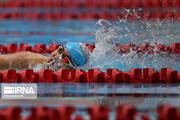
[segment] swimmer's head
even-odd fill
[[[78,66],[82,66],[86,64],[89,59],[90,54],[90,50],[83,44],[82,43],[68,42],[70,43],[66,43],[65,46],[69,53],[71,58],[71,61],[74,67]]]
[[[50,57],[50,60],[48,62],[48,67],[46,68],[54,69],[54,71],[55,71],[62,68],[71,69],[75,67],[81,67],[85,65],[89,59],[90,55],[90,50],[85,45],[81,43],[80,43],[71,42],[67,43],[63,45],[58,47],[58,49],[53,52]]]

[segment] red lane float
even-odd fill
[[[35,106],[37,107],[32,107],[31,110],[31,114],[24,120],[32,120],[37,119],[35,120],[47,119],[52,120],[50,119],[55,120],[55,116],[56,110],[54,110],[50,108],[48,108],[44,106]]]
[[[179,16],[178,12],[176,13],[169,11],[166,12],[158,10],[157,11],[153,11],[149,10],[150,11],[145,10],[147,11],[137,12],[136,15],[128,14],[127,16],[127,12],[120,12],[114,11],[108,12],[104,11],[100,12],[94,12],[93,11],[89,13],[84,12],[80,11],[75,13],[71,12],[48,12],[44,13],[40,12],[26,12],[22,13],[22,12],[17,13],[0,12],[0,19],[15,19],[22,18],[26,20],[26,19],[30,19],[39,20],[44,19],[50,21],[48,20],[58,19],[56,20],[65,19],[111,19],[124,18],[136,20],[141,19],[143,20],[152,19],[156,20],[157,18],[162,19],[169,19],[174,18],[175,20],[179,20]],[[98,9],[96,10],[98,11]]]
[[[178,78],[178,72],[170,68],[161,68],[161,74],[160,72],[161,80],[163,80],[165,82],[171,83],[175,83],[180,82]]]
[[[3,19],[9,18],[12,19],[22,18],[27,19],[44,19],[48,20],[55,19],[73,19],[71,18],[78,19],[82,19],[87,18],[91,19],[98,18],[111,19],[124,18],[125,14],[120,11],[124,8],[136,9],[141,8],[145,9],[145,11],[140,11],[140,13],[136,13],[143,19],[151,19],[162,18],[169,19],[174,18],[178,20],[179,16],[179,11],[178,7],[180,6],[180,1],[178,0],[97,0],[90,0],[92,1],[86,0],[34,0],[30,0],[26,1],[20,0],[7,0],[3,1],[0,1],[0,6],[1,8],[5,8],[5,13],[4,11],[0,12],[0,18]],[[39,9],[50,8],[49,11],[43,10],[43,12],[38,10],[34,11],[33,8],[41,8]],[[76,9],[76,12],[72,11],[66,10],[66,8],[72,8]],[[134,16],[130,15],[126,17],[129,19],[133,19],[136,17]],[[85,8],[92,9],[92,12],[91,10],[87,12],[82,9],[87,9]],[[6,11],[6,8],[11,10]],[[23,8],[24,12],[21,12]],[[61,10],[64,8],[65,8],[65,10]],[[172,7],[173,9],[175,11],[172,11]],[[54,9],[56,9],[55,11],[54,13]],[[103,11],[100,10],[102,9]]]
[[[27,115],[22,115],[23,109],[24,108],[13,106],[8,106],[10,107],[2,108],[0,110],[0,119],[5,120],[70,120],[72,119],[75,112],[78,111],[75,107],[76,106],[66,106],[54,107],[42,106],[38,106],[30,107],[32,108],[26,110],[31,111],[26,114]],[[140,118],[143,120],[150,120],[150,117],[147,116],[147,114],[139,114],[135,107],[127,104],[125,105],[118,106],[115,108],[112,109],[116,109],[112,111],[115,112],[115,119],[113,120],[134,120],[138,118]],[[178,108],[168,104],[163,104],[165,105],[161,105],[157,106],[157,120],[179,120],[180,118],[180,113],[178,109]],[[83,109],[83,112],[87,112],[90,119],[91,120],[109,120],[110,112],[110,107],[102,105],[94,105],[92,106],[88,106],[88,108],[87,109]],[[84,120],[84,117],[87,117],[87,115],[85,116],[77,114],[76,113],[75,120]]]
[[[150,45],[150,43],[143,43],[139,45],[137,45],[133,43],[129,43],[122,45],[117,43],[116,45],[119,52],[120,53],[129,53],[131,49],[132,50],[137,52],[135,53],[146,53],[150,54],[155,53],[161,53],[166,52],[164,53],[180,54],[180,43],[176,43],[174,42],[170,45],[163,45],[159,43],[158,43],[154,45]],[[61,44],[54,43],[49,45],[49,48],[46,47],[46,44],[38,43],[40,44],[35,44],[34,47],[33,47],[26,43],[21,43],[19,46],[19,48],[17,47],[18,45],[15,43],[11,43],[5,46],[0,44],[0,52],[3,53],[14,53],[20,51],[31,51],[37,53],[50,53],[56,50]],[[95,47],[95,44],[93,44],[83,43],[90,49],[91,53]]]
[[[179,115],[178,117],[177,113],[178,113],[176,108],[172,106],[167,104],[168,105],[162,105],[157,107],[157,111],[159,114],[157,120],[168,120],[173,119],[174,120],[178,120]]]
[[[135,120],[135,119],[137,112],[135,108],[129,105],[123,105],[125,106],[121,106],[117,107],[117,113],[116,120]]]
[[[161,81],[159,72],[154,70],[153,68],[144,68],[143,70],[143,74],[142,78],[141,78],[143,82],[148,83],[160,83]],[[168,82],[171,83],[171,81]]]
[[[54,81],[59,82],[78,82],[82,83],[84,82],[88,82],[88,78],[87,77],[86,72],[80,69],[72,69],[71,72],[71,76],[69,76],[69,71],[70,73],[69,69],[59,69],[58,71],[53,74]]]
[[[2,83],[3,81],[6,82],[16,82],[17,77],[16,74],[16,70],[11,69],[7,69],[5,70],[0,72],[0,79]]]
[[[54,43],[52,45],[51,43],[48,50],[47,48],[47,52],[49,52],[50,53],[55,51],[60,45],[61,44]]]
[[[173,43],[169,46],[171,46],[172,52],[173,53],[180,53],[180,43]]]
[[[46,35],[94,35],[93,32],[64,32],[54,31],[50,32],[40,31],[29,31],[25,32],[19,31],[9,31],[5,30],[0,32],[2,35],[41,35],[39,36]]]
[[[106,79],[105,77],[105,82],[119,83],[125,83],[125,80],[123,76],[123,72],[118,70],[119,69],[107,69],[107,75],[105,75]]]
[[[52,71],[51,69],[43,69],[35,73],[34,74],[34,78],[36,82],[53,82],[53,78]]]
[[[4,45],[0,45],[0,52],[3,53],[7,53],[7,49]]]
[[[85,44],[89,49],[91,52],[92,52],[95,47],[95,44],[91,44],[85,43]]]
[[[35,82],[34,76],[34,72],[33,69],[25,69],[20,72],[16,74],[17,78],[17,82]]]
[[[9,44],[6,46],[8,54],[9,53],[13,53],[17,51],[17,44],[11,43],[13,44]]]
[[[179,6],[180,4],[180,2],[177,0],[161,0],[163,1],[157,0],[142,0],[144,1],[138,0],[125,0],[121,1],[115,0],[105,0],[101,1],[91,0],[92,1],[84,0],[75,0],[73,1],[69,0],[63,1],[65,0],[31,0],[27,1],[19,0],[10,0],[6,1],[1,1],[0,4],[1,7],[71,7],[95,7],[110,8],[135,7],[151,7],[172,6]]]
[[[89,69],[87,73],[81,69],[71,69],[71,71],[68,70],[70,69],[60,69],[56,72],[54,73],[53,74],[51,69],[43,69],[37,72],[35,72],[31,69],[25,69],[21,71],[18,73],[16,73],[16,70],[10,69],[0,72],[0,82],[13,82],[11,83],[18,82],[35,82],[33,83],[40,82],[70,82],[85,83],[89,82],[102,83],[110,83],[108,82],[115,83],[180,83],[180,75],[177,71],[170,68],[162,68],[161,71],[157,71],[152,68],[146,68],[142,69],[138,68],[133,68],[129,71],[125,72],[119,71],[118,69],[112,68],[114,69],[107,69],[107,72],[100,71],[99,69]]]
[[[129,71],[125,72],[125,77],[124,75],[125,79],[125,82],[132,83],[141,83],[141,79],[142,80],[140,77],[142,76],[142,70],[139,68],[133,68]]]
[[[14,106],[12,106],[5,108],[1,108],[0,111],[0,120],[22,120],[23,118],[22,114],[21,116],[22,108]]]
[[[98,105],[94,105],[94,106],[89,107],[87,110],[90,116],[90,119],[93,120],[108,120],[109,116],[109,108],[105,106]]]
[[[75,108],[71,106],[62,106],[58,108],[51,108],[43,106],[38,106],[31,108],[31,112],[27,118],[24,120],[71,120],[72,113],[75,111]]]
[[[46,53],[47,52],[46,48],[46,44],[44,44],[38,43],[40,44],[35,44],[33,50],[33,52],[40,53]]]
[[[32,51],[32,47],[26,43],[21,43],[19,47],[19,50],[17,51]]]

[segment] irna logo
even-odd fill
[[[24,84],[26,83],[20,84],[13,84],[9,83],[7,84],[2,84],[1,89],[2,96],[1,94],[2,99],[37,99],[37,84]]]
[[[4,86],[4,93],[7,94],[35,94],[35,93],[32,87],[8,87]]]

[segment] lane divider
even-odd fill
[[[3,118],[3,120],[44,120],[42,119],[51,120],[72,120],[72,119],[73,113],[75,113],[77,109],[73,106],[64,105],[57,107],[52,107],[44,106],[36,105],[38,106],[31,107],[28,109],[26,110],[29,111],[25,117],[22,116],[22,112],[24,109],[20,107],[16,106],[10,106],[5,108],[1,108],[0,111],[0,118]],[[139,118],[141,118],[141,120],[150,120],[150,116],[149,118],[147,114],[148,113],[138,114],[138,110],[133,106],[131,105],[126,104],[118,106],[115,108],[113,108],[116,113],[114,118],[116,118],[113,120],[134,120],[138,117]],[[96,105],[88,106],[87,109],[83,109],[84,112],[87,112],[90,119],[91,120],[109,120],[109,118],[111,110],[108,106],[98,104]],[[165,105],[161,105],[157,106],[157,120],[179,120],[180,118],[180,112],[177,108],[173,106],[168,104],[163,104]],[[77,114],[73,117],[74,118],[73,120],[83,120],[88,116],[83,116],[79,114]]]
[[[131,50],[136,52],[137,53],[146,53],[150,54],[157,53],[163,53],[176,54],[180,54],[180,43],[177,43],[173,42],[172,44],[168,45],[164,45],[160,43],[156,43],[155,45],[151,45],[150,43],[144,43],[137,45],[133,43],[121,44],[116,43],[117,49],[119,52],[120,53],[129,53]],[[35,44],[34,47],[29,45],[28,43],[20,43],[18,49],[18,44],[16,43],[11,43],[7,45],[4,45],[0,44],[0,52],[3,53],[13,53],[21,51],[27,51],[39,53],[50,53],[56,50],[61,44],[56,43],[52,44],[49,45],[49,48],[47,48],[46,44],[38,43],[40,44]],[[93,44],[83,43],[90,49],[91,53],[94,49],[95,48],[95,44]]]
[[[4,31],[0,31],[1,34],[4,35],[41,35],[39,36],[46,35],[94,35],[94,33],[89,31],[90,32],[73,32],[61,31],[63,32],[59,31],[54,31],[50,32],[42,31],[14,31],[2,30]]]
[[[29,36],[33,35],[37,35],[41,36],[46,35],[94,35],[94,32],[90,31],[84,32],[80,31],[76,32],[60,31],[50,31],[52,32],[48,31],[49,32],[45,31],[32,31],[34,30],[30,31],[24,31],[16,30],[12,31],[6,30],[2,30],[1,32],[0,30],[0,34],[5,35],[29,35]],[[156,36],[160,36],[167,35],[167,33],[159,33],[153,32],[155,33],[151,33]],[[138,32],[131,32],[128,34],[135,34],[135,33],[140,35],[145,33],[141,31],[136,31]],[[177,33],[169,32],[168,33],[169,34],[180,35],[180,33],[176,32]],[[128,33],[119,32],[119,34],[124,35]]]
[[[178,0],[120,0],[122,1],[116,0],[102,0],[104,1],[98,0],[99,1],[93,0],[89,1],[89,0],[53,0],[31,0],[27,1],[19,0],[12,0],[4,1],[6,0],[0,2],[0,4],[1,7],[95,7],[110,8],[114,8],[131,7],[153,7],[170,6],[180,6],[180,1]]]
[[[75,12],[77,13],[69,12],[46,12],[44,13],[36,11],[37,12],[23,12],[25,13],[19,12],[0,12],[0,19],[16,19],[20,18],[27,19],[33,19],[38,20],[43,19],[47,20],[58,19],[56,20],[65,19],[101,19],[99,18],[107,19],[111,19],[124,18],[136,20],[140,18],[137,18],[136,15],[130,15],[132,14],[127,15],[127,12],[121,12],[113,11],[109,12],[105,11],[93,12],[93,11],[88,13],[88,14],[84,12]],[[156,10],[151,12],[147,11],[138,12],[136,13],[139,17],[144,20],[149,19],[158,19],[156,18],[163,19],[170,19],[175,18],[173,19],[179,20],[180,16],[180,12],[176,12],[170,11],[165,12],[160,10]]]
[[[60,69],[56,72],[53,73],[51,69],[43,69],[37,72],[34,72],[33,69],[25,69],[17,73],[15,69],[7,69],[3,71],[0,72],[0,82],[9,82],[13,83],[18,82],[27,83],[32,82],[36,83],[41,82],[68,82],[87,83],[91,82],[96,83],[180,83],[180,75],[177,71],[170,68],[161,68],[161,71],[157,71],[152,68],[143,68],[145,69],[137,68],[132,68],[131,70],[124,72],[114,68],[110,69],[107,69],[107,72],[100,71],[99,69],[89,69],[88,72],[83,71],[85,70],[79,69],[71,69],[71,71],[68,70],[70,69]]]

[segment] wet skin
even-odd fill
[[[62,51],[62,54],[59,54],[57,50],[56,50],[52,53],[50,57],[47,57],[43,55],[36,53],[24,51],[20,52],[17,52],[12,54],[0,55],[0,70],[9,69],[28,69],[31,65],[31,67],[35,67],[36,65],[45,63],[49,62],[54,59],[56,60],[58,58],[63,54],[70,57],[70,55],[67,49],[64,46],[64,51]],[[64,65],[61,67],[66,68],[70,69],[68,68],[70,67],[66,65],[62,62],[64,61],[59,61],[59,62]]]
[[[50,60],[54,59],[59,58],[59,57],[64,55],[70,57],[71,58],[70,54],[66,47],[64,47],[64,51],[63,49],[62,54],[59,54],[57,50],[56,50],[51,54],[50,59]]]

